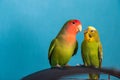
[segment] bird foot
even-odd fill
[[[65,67],[63,68],[70,68],[71,66],[67,64],[63,66]]]
[[[70,65],[66,64],[65,67],[70,67]]]
[[[80,64],[76,64],[76,67],[84,67],[85,65]]]
[[[52,69],[61,69],[62,68],[61,65],[57,64],[56,66],[52,67]]]
[[[76,66],[81,66],[81,64],[76,64]]]
[[[62,66],[58,64],[55,66],[60,68]]]

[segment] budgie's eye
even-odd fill
[[[94,32],[94,30],[91,30],[91,32]]]

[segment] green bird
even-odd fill
[[[53,67],[62,67],[66,65],[67,65],[67,64],[71,57],[75,55],[77,51],[78,47],[78,43],[76,39],[76,37],[77,33],[81,31],[82,29],[81,22],[78,20],[70,20],[66,22],[56,37],[52,40],[49,48],[48,55],[49,62],[52,68]]]
[[[101,44],[99,35],[97,30],[92,26],[88,26],[88,27],[84,32],[84,39],[81,45],[81,52],[83,61],[85,66],[89,66],[97,68],[101,68],[102,59],[103,57],[102,48],[102,44]],[[99,75],[97,74],[89,74],[89,76],[90,80],[98,80],[99,79]]]

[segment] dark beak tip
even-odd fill
[[[89,37],[91,38],[92,37],[89,33]]]

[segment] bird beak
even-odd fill
[[[81,32],[82,30],[82,25],[78,25],[78,31]]]
[[[87,32],[87,30],[84,30],[84,34],[88,33]]]

